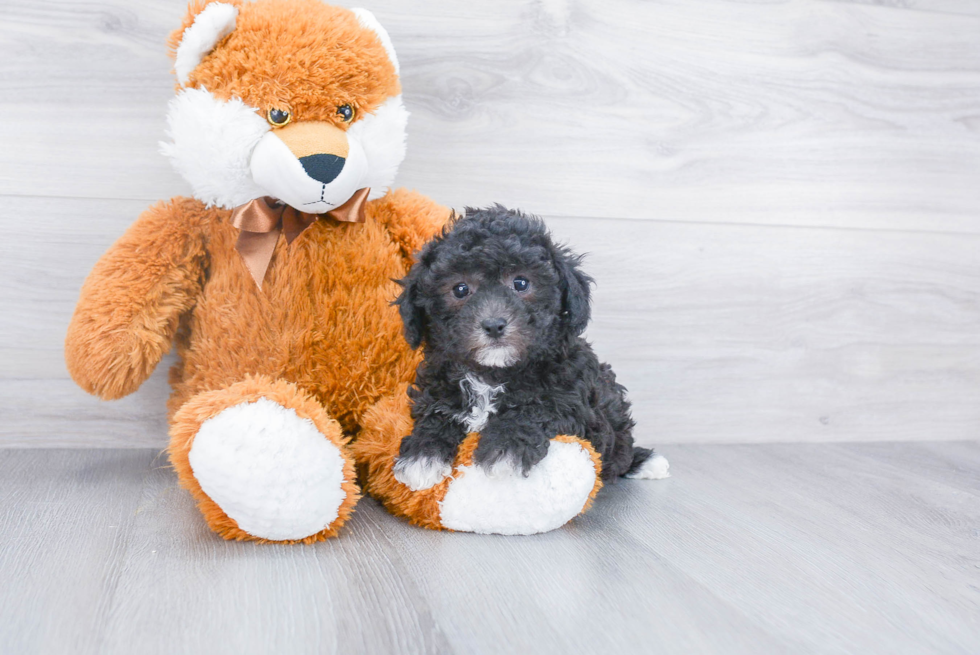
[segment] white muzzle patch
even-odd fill
[[[516,348],[512,346],[485,346],[478,350],[476,354],[476,359],[481,365],[490,367],[503,368],[508,367],[516,363],[519,359],[519,355]]]
[[[340,173],[328,183],[321,182],[308,175],[301,162],[274,132],[270,131],[258,142],[251,156],[250,168],[254,182],[267,191],[265,195],[272,196],[303,212],[317,214],[329,211],[345,203],[359,189],[364,187],[368,172],[368,162],[364,151],[358,139],[348,133],[347,138],[349,151]]]

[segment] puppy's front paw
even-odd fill
[[[452,468],[451,463],[424,456],[422,457],[400,457],[396,460],[393,470],[394,478],[414,491],[418,491],[431,488],[451,474]]]
[[[549,439],[526,439],[511,437],[500,437],[493,435],[488,436],[483,434],[474,454],[474,463],[482,467],[491,475],[497,475],[503,472],[519,472],[526,478],[533,467],[537,464],[548,454]]]

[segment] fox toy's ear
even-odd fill
[[[420,295],[420,287],[425,267],[423,263],[417,261],[407,276],[398,282],[402,287],[402,292],[394,302],[398,307],[403,322],[404,334],[406,340],[412,349],[417,349],[421,344],[424,337],[427,316]]]
[[[559,277],[559,285],[562,295],[562,318],[570,333],[577,336],[584,332],[590,319],[590,304],[591,296],[590,287],[595,281],[580,269],[582,255],[576,255],[563,246],[554,246],[551,253],[554,265]]]
[[[362,27],[372,30],[377,35],[387,54],[395,70],[396,75],[400,73],[398,60],[390,37],[384,28],[369,10],[361,8],[353,8],[350,10],[354,13]]]
[[[223,38],[235,30],[239,9],[229,2],[209,2],[203,6],[199,3],[192,4],[183,25],[170,36],[170,45],[175,58],[174,69],[180,86],[187,86],[192,72]]]

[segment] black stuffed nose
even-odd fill
[[[332,182],[341,172],[346,162],[345,158],[330,154],[317,154],[301,157],[299,160],[307,174],[312,178],[324,184]]]
[[[491,318],[482,320],[481,325],[490,338],[497,339],[502,335],[507,323],[506,319],[500,318]]]

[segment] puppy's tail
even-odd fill
[[[632,464],[623,477],[634,479],[662,479],[670,476],[669,469],[669,461],[663,456],[658,454],[652,449],[640,447],[634,447]]]

